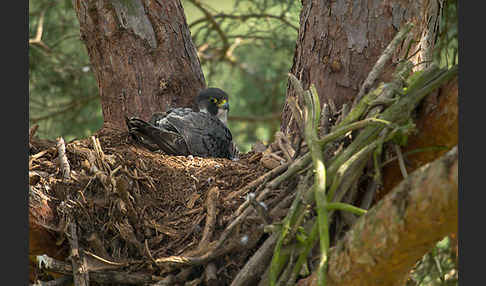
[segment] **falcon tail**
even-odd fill
[[[126,117],[125,119],[130,135],[138,142],[146,148],[152,151],[160,150],[169,155],[188,155],[189,153],[185,141],[178,133],[160,128],[158,128],[147,122],[134,117],[130,118]]]

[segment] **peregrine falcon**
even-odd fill
[[[202,157],[216,157],[232,159],[238,159],[238,151],[232,140],[232,135],[227,126],[227,114],[229,110],[228,95],[222,90],[218,88],[208,88],[201,91],[195,99],[200,111],[194,111],[189,108],[180,108],[170,109],[166,112],[155,113],[152,117],[149,122],[144,121],[134,117],[125,119],[129,132],[134,139],[152,151],[160,150],[169,155],[192,155]]]

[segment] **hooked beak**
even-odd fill
[[[223,103],[219,105],[219,108],[221,108],[225,110],[229,110],[229,104],[227,100],[225,100],[222,102]]]

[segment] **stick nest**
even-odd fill
[[[31,138],[29,168],[30,202],[30,219],[56,233],[59,245],[69,249],[69,225],[73,223],[77,226],[77,237],[80,248],[88,259],[87,267],[93,270],[116,269],[121,271],[143,273],[162,278],[170,275],[183,281],[191,277],[178,276],[202,276],[203,266],[209,262],[216,264],[218,279],[223,284],[229,284],[264,234],[263,221],[256,212],[236,227],[222,244],[218,245],[218,241],[225,229],[234,219],[239,207],[245,202],[244,194],[258,188],[257,183],[253,187],[248,185],[269,171],[260,164],[262,153],[253,151],[242,155],[239,161],[232,161],[227,159],[172,156],[150,152],[133,144],[127,133],[117,133],[103,131],[92,137],[68,143],[65,147],[65,154],[70,167],[70,178],[64,178],[59,149],[54,142]],[[280,190],[272,190],[265,202],[270,207],[278,203]]]

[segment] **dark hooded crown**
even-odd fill
[[[200,110],[206,109],[209,113],[216,116],[218,112],[218,108],[224,108],[228,109],[228,95],[222,90],[218,88],[208,88],[199,92],[199,93],[196,99],[196,102]]]

